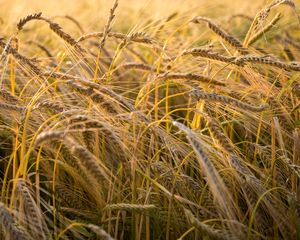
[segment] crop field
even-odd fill
[[[0,0],[0,240],[63,240],[82,239],[187,240],[300,239],[300,1],[286,0],[80,0],[74,1]]]

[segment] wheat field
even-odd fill
[[[54,239],[134,239],[138,240],[233,239],[300,239],[300,1],[286,0],[234,0],[230,1],[214,0],[88,0],[68,1],[0,0],[0,185],[1,189],[0,212],[0,239]]]

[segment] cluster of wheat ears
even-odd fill
[[[118,11],[118,1],[116,0],[110,10],[109,17],[102,32],[87,33],[75,18],[67,16],[68,20],[77,26],[82,35],[76,39],[51,18],[39,13],[29,15],[18,21],[14,35],[0,37],[1,62],[0,119],[0,185],[1,189],[0,212],[0,239],[273,239],[300,239],[300,74],[300,35],[300,21],[295,3],[291,0],[276,0],[261,8],[255,16],[239,14],[222,21],[201,16],[182,16],[176,12],[158,21],[147,22],[149,31],[131,31],[124,33],[114,30],[114,24]],[[41,25],[50,27],[47,31],[63,50],[31,38],[31,33]],[[291,23],[283,26],[287,10],[292,12]]]

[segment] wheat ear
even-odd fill
[[[35,74],[40,75],[42,74],[42,72],[41,68],[35,65],[31,60],[24,56],[19,53],[18,52],[16,49],[12,48],[5,43],[1,37],[0,39],[0,47],[2,47],[7,53],[11,54],[18,60],[22,63],[28,66]]]
[[[25,24],[32,20],[40,20],[45,22],[49,24],[50,29],[65,41],[72,46],[73,46],[82,54],[86,52],[84,48],[81,47],[73,37],[64,31],[60,25],[52,21],[51,20],[41,16],[42,14],[43,13],[39,13],[35,14],[29,15],[28,16],[22,19],[21,19],[17,25],[18,31],[22,30],[24,28]]]
[[[111,32],[112,27],[111,27],[113,19],[115,18],[115,14],[114,14],[116,9],[118,5],[118,0],[115,0],[113,6],[110,10],[110,14],[107,22],[104,28],[104,30],[102,38],[99,45],[99,50],[100,52],[103,48],[105,44],[107,36],[108,36],[109,32]]]
[[[139,63],[131,62],[132,63],[127,63],[120,65],[116,68],[116,70],[119,69],[129,70],[132,69],[143,71],[151,71],[153,68],[153,66],[148,64],[143,63]]]
[[[251,105],[238,100],[230,97],[221,95],[214,93],[209,93],[201,91],[202,90],[195,89],[189,94],[192,96],[196,97],[196,98],[210,101],[223,103],[226,104],[232,105],[241,109],[247,110],[255,112],[260,112],[266,110],[268,107],[268,105],[254,106]]]
[[[152,204],[146,205],[136,204],[118,203],[116,204],[109,204],[105,206],[103,210],[122,210],[127,211],[142,212],[146,211],[155,210],[156,208],[156,206]]]
[[[194,48],[190,49],[187,49],[183,51],[182,55],[191,55],[197,57],[202,57],[206,58],[223,62],[233,64],[239,65],[243,65],[243,63],[237,63],[234,61],[236,58],[232,56],[227,56],[214,52],[213,53],[210,49],[200,48]]]
[[[191,224],[195,227],[203,234],[208,236],[212,239],[219,240],[229,240],[233,239],[237,240],[237,238],[228,232],[218,230],[214,229],[206,224],[201,222],[194,216],[190,210],[184,209],[184,214],[185,212],[186,217]]]
[[[139,32],[128,35],[116,32],[110,32],[106,34],[108,35],[106,36],[111,37],[118,39],[120,39],[127,42],[127,43],[132,42],[142,43],[152,45],[155,43],[154,39],[148,36],[148,34],[144,32]],[[101,38],[105,35],[104,34],[103,32],[93,32],[95,33],[91,33],[81,36],[77,41],[77,43],[81,42],[94,37]]]
[[[245,55],[243,56],[238,57],[233,61],[237,64],[248,63],[246,62],[263,64],[273,66],[275,66],[275,67],[289,71],[300,71],[300,63],[298,62],[290,62],[286,63],[281,61],[277,59],[272,58],[268,56],[263,56],[249,55]]]
[[[24,208],[26,215],[27,220],[27,224],[32,234],[40,239],[45,239],[45,240],[49,239],[50,233],[45,221],[44,220],[41,212],[27,186],[25,182],[21,179],[17,181],[17,190],[21,197],[23,201]]]
[[[267,7],[269,9],[273,8],[280,5],[287,5],[294,9],[296,7],[294,1],[292,0],[274,0],[274,1],[270,3]]]
[[[113,177],[110,172],[103,163],[96,158],[93,154],[66,134],[66,132],[62,131],[50,131],[48,132],[44,132],[38,135],[36,139],[35,144],[37,146],[46,141],[54,140],[58,140],[62,141],[64,145],[68,147],[72,155],[73,154],[79,159],[81,167],[88,171],[97,181],[102,182],[105,180],[109,182]]]
[[[88,224],[87,227],[95,233],[97,234],[97,236],[104,240],[116,240],[113,237],[102,228],[96,225],[92,224]]]
[[[0,96],[7,101],[13,104],[20,104],[21,100],[20,102],[19,98],[11,94],[12,93],[3,88],[0,88]]]
[[[18,31],[21,31],[25,25],[27,23],[32,20],[36,20],[41,19],[42,12],[38,12],[40,13],[31,14],[19,20],[18,25],[17,23],[17,27]]]
[[[0,202],[0,222],[3,230],[8,238],[6,239],[19,240],[28,240],[32,239],[26,231],[20,225],[16,223],[11,214],[7,208],[4,204]]]
[[[246,54],[249,52],[243,47],[242,43],[233,36],[228,33],[223,29],[215,23],[210,19],[205,17],[198,16],[198,17],[193,18],[192,21],[194,23],[199,23],[203,21],[207,23],[209,28],[213,31],[224,40],[233,47],[237,50],[242,54]]]
[[[232,219],[236,218],[234,211],[230,206],[232,200],[228,190],[222,179],[219,174],[214,165],[208,157],[206,153],[203,149],[199,140],[195,133],[190,129],[182,124],[178,122],[174,121],[173,125],[177,127],[184,132],[188,141],[191,145],[193,149],[196,154],[199,164],[204,170],[210,188],[213,195],[227,216]]]
[[[249,40],[248,46],[249,45],[250,45],[257,41],[257,40],[271,29],[272,29],[277,22],[281,19],[281,15],[279,12],[270,22],[259,31],[252,36]]]
[[[175,80],[179,79],[188,80],[193,80],[209,84],[217,85],[221,86],[225,86],[225,83],[212,79],[202,75],[191,73],[168,73],[166,74],[157,75],[159,76],[157,78],[161,80]]]
[[[76,49],[82,54],[86,52],[86,50],[78,44],[76,40],[70,35],[64,31],[60,25],[49,20],[46,21],[50,24],[49,25],[50,29],[54,32],[65,41]]]
[[[33,110],[39,109],[42,108],[47,108],[56,113],[60,113],[65,111],[65,107],[63,106],[61,102],[57,101],[45,100],[41,102],[40,102],[35,105],[34,104]]]
[[[18,105],[4,103],[0,103],[0,108],[6,110],[12,110],[17,112],[21,112],[20,113],[24,111],[26,108]]]

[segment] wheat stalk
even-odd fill
[[[66,131],[50,131],[44,132],[39,134],[36,139],[35,143],[36,147],[46,141],[55,140],[59,140],[63,142],[63,144],[67,146],[72,154],[74,154],[79,160],[82,167],[94,177],[97,181],[101,182],[106,181],[110,182],[113,177],[110,171],[105,167],[103,163],[96,158],[93,154],[66,134]]]
[[[109,113],[116,114],[118,113],[118,110],[116,105],[118,105],[118,102],[112,98],[109,97],[105,94],[101,92],[94,88],[82,86],[82,85],[77,83],[76,81],[70,80],[66,82],[73,87],[72,88],[79,92],[80,93],[92,99],[94,101],[93,102],[101,104]]]
[[[58,184],[56,185],[55,186],[55,193],[57,197],[58,200],[63,204],[68,204],[66,205],[76,209],[82,209],[85,207],[82,202],[80,198],[77,195],[76,197],[77,193],[71,188],[71,189],[68,187],[62,186]]]
[[[84,34],[84,29],[81,25],[80,22],[73,17],[69,15],[64,15],[66,16],[62,16],[62,17],[71,21],[76,25],[82,34]]]

